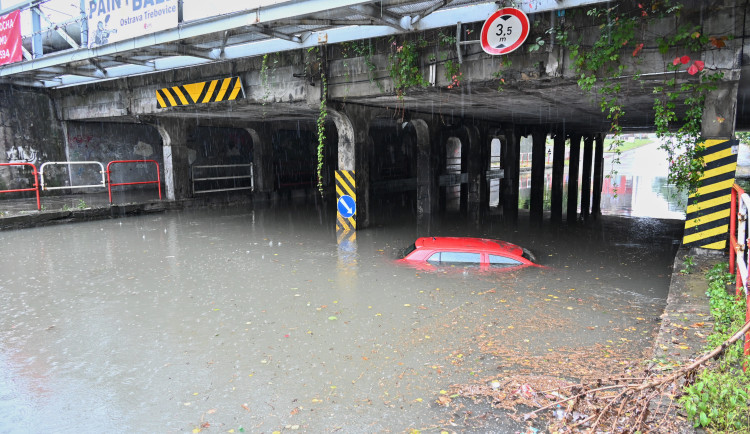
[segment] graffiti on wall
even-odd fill
[[[9,163],[30,163],[34,164],[41,163],[41,152],[27,145],[23,146],[18,146],[13,146],[8,150],[6,152],[6,158]]]
[[[142,156],[144,159],[154,154],[153,146],[147,143],[140,141],[138,141],[134,148],[133,154],[137,155]]]

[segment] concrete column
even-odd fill
[[[417,182],[417,222],[419,227],[429,226],[433,216],[438,212],[439,180],[439,159],[436,151],[437,135],[437,125],[430,120],[420,119],[411,119],[410,124],[414,129],[417,142],[417,168],[416,172]]]
[[[485,215],[489,213],[490,185],[489,179],[487,177],[487,173],[490,169],[491,142],[495,137],[494,131],[487,125],[483,124],[478,124],[477,129],[481,145],[482,165],[481,169],[484,180],[483,187],[480,192],[481,212]]]
[[[269,193],[273,191],[275,177],[273,161],[273,148],[270,130],[265,124],[254,128],[246,128],[252,139],[253,143],[253,157],[254,193]]]
[[[577,214],[579,166],[580,160],[581,134],[575,133],[570,135],[570,147],[569,170],[568,189],[567,220],[568,224],[575,224],[577,220]]]
[[[592,218],[597,219],[601,214],[601,195],[603,187],[603,171],[604,161],[603,154],[604,140],[605,134],[600,133],[595,136],[594,167],[594,178],[592,204]]]
[[[338,170],[354,170],[356,186],[356,219],[357,229],[364,229],[370,225],[371,212],[370,207],[370,171],[371,155],[373,147],[369,135],[370,122],[378,112],[365,107],[353,106],[347,106],[346,111],[328,110],[329,115],[336,125],[339,140],[338,147]]]
[[[717,88],[708,93],[703,114],[701,136],[703,149],[698,156],[704,159],[704,173],[700,180],[700,186],[695,193],[690,194],[687,207],[683,241],[683,247],[700,248],[715,250],[726,250],[730,227],[731,185],[734,181],[737,162],[737,152],[738,142],[733,138],[737,104],[738,78],[735,72],[729,73],[725,74],[724,81],[717,82]]]
[[[469,221],[477,224],[481,223],[484,208],[482,200],[486,195],[487,186],[486,171],[487,164],[483,150],[485,147],[481,140],[479,129],[475,126],[464,126],[461,136],[462,148],[462,159],[466,159],[466,167],[468,178],[467,210]]]
[[[581,214],[584,220],[587,221],[590,214],[591,192],[592,159],[593,149],[593,136],[589,134],[584,137],[584,146],[583,163],[581,187]]]
[[[505,221],[513,225],[517,224],[518,218],[519,194],[520,160],[520,142],[521,134],[514,128],[509,128],[505,130],[505,141],[503,144],[503,160],[504,177],[502,187],[503,217]]]
[[[189,150],[186,145],[187,143],[187,126],[183,120],[163,119],[157,119],[155,126],[162,139],[163,145],[164,175],[164,180],[167,200],[179,200],[191,197]]]
[[[554,137],[553,160],[553,164],[551,188],[551,221],[555,223],[562,223],[563,198],[564,166],[565,158],[565,140],[566,138],[564,133],[557,133]]]
[[[715,139],[730,138],[734,137],[734,131],[736,120],[737,98],[739,84],[738,81],[723,81],[716,84],[717,88],[709,92],[706,98],[701,125],[701,136],[705,139]]]
[[[531,222],[541,224],[543,220],[544,177],[545,167],[546,131],[538,129],[532,130],[532,156],[531,179],[530,206],[530,218]]]

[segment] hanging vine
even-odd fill
[[[316,168],[317,180],[317,188],[322,197],[324,192],[323,179],[323,174],[325,151],[325,122],[328,115],[327,106],[327,97],[328,89],[326,73],[326,69],[318,47],[314,47],[309,50],[314,51],[320,66],[321,94],[321,98],[319,106],[319,114],[316,122],[317,134],[317,164]]]

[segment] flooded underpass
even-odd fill
[[[479,228],[446,218],[431,229],[437,234],[501,238],[532,249],[546,267],[488,273],[455,269],[425,272],[394,264],[395,255],[421,233],[410,217],[358,232],[355,247],[337,245],[333,213],[322,212],[309,203],[185,211],[0,233],[3,256],[0,285],[0,424],[5,432],[79,432],[83,431],[154,432],[397,432],[423,430],[518,432],[523,427],[487,405],[474,406],[450,396],[450,385],[475,382],[481,384],[519,374],[551,374],[575,379],[605,367],[612,369],[649,354],[665,303],[673,259],[682,230],[682,221],[609,217],[588,225],[528,227],[522,214],[520,227],[507,229],[496,216]]]

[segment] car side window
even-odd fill
[[[502,256],[496,255],[489,255],[489,263],[491,267],[503,267],[508,266],[519,265],[522,263],[514,259]]]
[[[461,252],[446,251],[433,254],[427,261],[436,265],[449,266],[453,265],[457,266],[478,265],[481,261],[481,254],[479,253]]]

